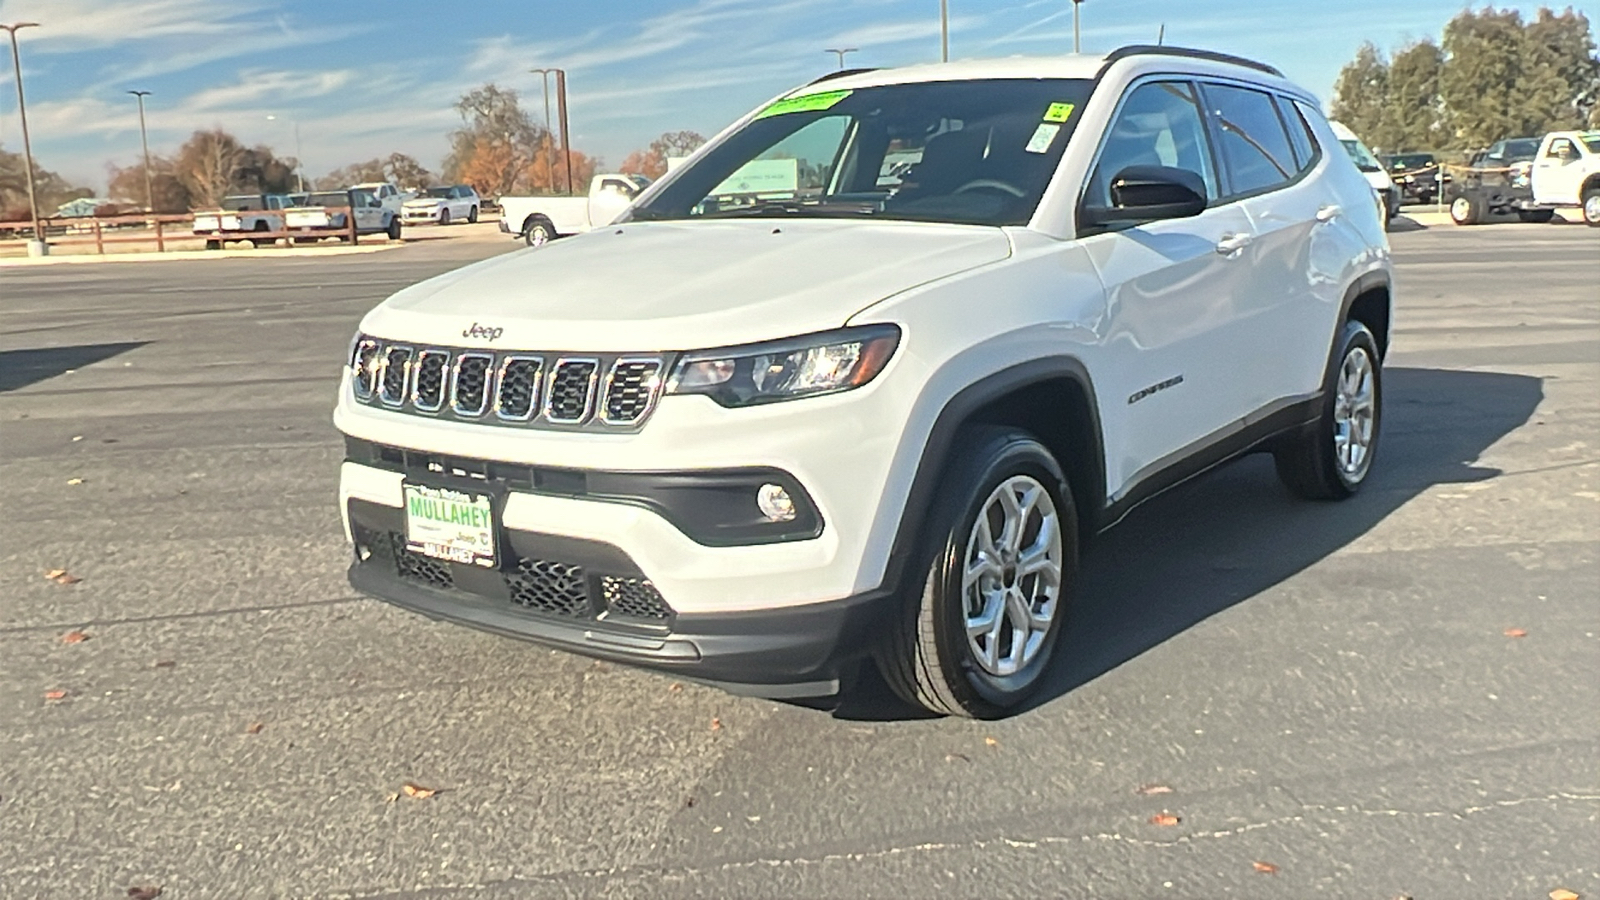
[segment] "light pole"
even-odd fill
[[[305,192],[303,172],[302,150],[297,120],[290,120],[296,149],[295,165],[295,171],[297,183],[297,190],[300,194]],[[267,114],[266,119],[270,121],[276,121],[278,117],[274,114]]]
[[[949,33],[948,10],[948,0],[940,0],[941,46],[941,62],[949,62]]]
[[[824,52],[836,54],[838,58],[838,67],[841,71],[845,68],[844,61],[846,53],[858,52],[858,48],[845,48],[835,49],[831,48],[824,51]]]
[[[48,254],[48,248],[40,222],[35,190],[34,175],[30,141],[26,118],[19,54],[16,36],[16,30],[28,27],[38,27],[38,23],[28,22],[22,22],[8,25],[0,24],[0,29],[6,30],[10,35],[23,140],[28,190],[35,239],[28,245],[29,256],[42,256]]]
[[[144,98],[153,92],[145,90],[129,90],[125,92],[135,96],[138,102],[143,158],[144,179],[146,183],[147,193],[147,212],[153,212],[153,192],[144,105]]]
[[[551,192],[554,193],[555,185],[554,135],[551,129],[550,98],[549,93],[549,74],[556,70],[549,68],[533,68],[528,71],[541,75],[543,90],[544,116],[546,128],[546,160]]]
[[[1073,18],[1074,54],[1081,53],[1080,27],[1079,24],[1079,8],[1084,0],[1072,0]]]

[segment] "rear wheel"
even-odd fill
[[[275,245],[277,239],[253,237],[249,242],[255,247],[260,247],[264,245]],[[267,232],[269,228],[268,224],[264,221],[258,221],[253,230],[255,232]]]
[[[223,241],[216,239],[208,239],[205,243],[205,250],[221,250],[223,247]]]
[[[468,217],[467,221],[471,224],[474,224],[478,222],[479,214],[478,206],[472,206],[469,211]]]
[[[1462,194],[1453,200],[1450,207],[1450,214],[1453,221],[1458,225],[1467,226],[1479,224],[1483,217],[1483,205],[1480,199],[1471,194]]]
[[[1582,212],[1585,223],[1591,227],[1600,227],[1600,187],[1593,187],[1584,191],[1582,197]]]
[[[523,233],[524,239],[527,246],[542,246],[553,240],[555,235],[553,227],[549,221],[541,217],[535,217],[526,223]]]
[[[1526,210],[1520,209],[1517,212],[1519,220],[1525,223],[1536,223],[1540,224],[1552,221],[1554,214],[1554,210],[1544,209]]]
[[[1355,493],[1368,476],[1377,445],[1382,411],[1382,391],[1380,359],[1372,334],[1361,322],[1345,322],[1325,379],[1323,407],[1316,421],[1283,440],[1273,451],[1279,477],[1292,492],[1306,499],[1329,500],[1343,499]]]
[[[920,590],[907,593],[878,656],[879,667],[899,697],[938,714],[993,718],[1014,710],[1036,690],[1051,660],[1077,577],[1078,522],[1070,490],[1056,460],[1042,444],[1020,429],[986,427],[962,433],[955,445],[965,448],[942,480],[945,487],[930,520],[930,544],[922,558]]]

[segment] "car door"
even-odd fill
[[[1275,95],[1256,87],[1208,81],[1201,86],[1229,198],[1250,216],[1254,239],[1239,260],[1248,273],[1234,299],[1232,329],[1247,349],[1233,363],[1248,414],[1268,412],[1282,403],[1314,393],[1321,379],[1332,336],[1308,324],[1333,320],[1326,304],[1340,302],[1336,273],[1321,273],[1313,263],[1313,241],[1344,212],[1323,182],[1306,177],[1314,164],[1312,149],[1304,146],[1298,151]],[[1308,140],[1298,112],[1291,110],[1302,145]]]
[[[1097,390],[1105,394],[1101,408],[1122,410],[1121,426],[1106,429],[1107,479],[1114,500],[1126,495],[1138,482],[1209,441],[1249,410],[1249,392],[1234,372],[1234,360],[1249,349],[1230,329],[1237,316],[1234,298],[1250,289],[1249,265],[1245,253],[1253,238],[1250,217],[1239,204],[1222,202],[1222,186],[1196,88],[1189,80],[1157,80],[1136,83],[1124,96],[1101,145],[1085,189],[1083,207],[1109,206],[1111,181],[1129,165],[1160,165],[1192,171],[1204,181],[1211,206],[1195,217],[1154,222],[1101,234],[1085,234],[1081,242],[1103,280],[1108,306],[1102,337],[1107,362],[1096,374]]]
[[[1534,164],[1535,172],[1532,181],[1536,201],[1546,204],[1575,204],[1579,202],[1579,189],[1587,170],[1581,150],[1570,138],[1560,137],[1552,140],[1547,148],[1539,155]]]

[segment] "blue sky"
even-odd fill
[[[221,126],[245,139],[293,155],[297,122],[307,175],[400,150],[436,170],[446,150],[445,133],[460,122],[450,105],[462,92],[489,80],[520,91],[537,118],[543,116],[536,65],[568,69],[574,146],[614,164],[665,130],[692,129],[710,135],[751,106],[835,67],[829,47],[857,47],[851,65],[886,66],[937,59],[939,0],[341,0],[0,0],[0,24],[32,19],[44,27],[20,32],[33,149],[40,163],[80,183],[104,186],[107,162],[133,163],[139,152],[137,113],[130,87],[154,91],[147,102],[152,153],[172,152],[194,129]],[[1340,66],[1369,38],[1385,48],[1437,33],[1465,5],[1459,0],[1207,0],[1086,0],[1082,8],[1084,50],[1102,52],[1127,43],[1152,42],[1164,22],[1168,42],[1236,53],[1268,61],[1326,99]],[[1059,53],[1071,50],[1070,0],[951,0],[951,58]],[[0,146],[21,149],[10,65],[0,79]],[[1574,6],[1597,20],[1594,2]],[[1506,4],[1530,14],[1538,4]]]

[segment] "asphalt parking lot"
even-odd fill
[[[1336,506],[1291,501],[1263,456],[1246,459],[1147,504],[1090,551],[1084,594],[1069,620],[1064,656],[1036,708],[1000,723],[908,718],[877,685],[836,710],[749,699],[429,621],[356,597],[343,579],[347,556],[334,496],[342,447],[329,419],[341,359],[360,314],[400,286],[512,247],[512,242],[420,242],[377,254],[5,269],[0,284],[0,897],[124,898],[131,886],[162,886],[162,898],[318,897],[873,896],[1543,898],[1557,888],[1600,897],[1600,238],[1581,226],[1404,229],[1392,236],[1402,280],[1382,446],[1373,479],[1356,500]],[[439,792],[408,797],[406,782]]]

